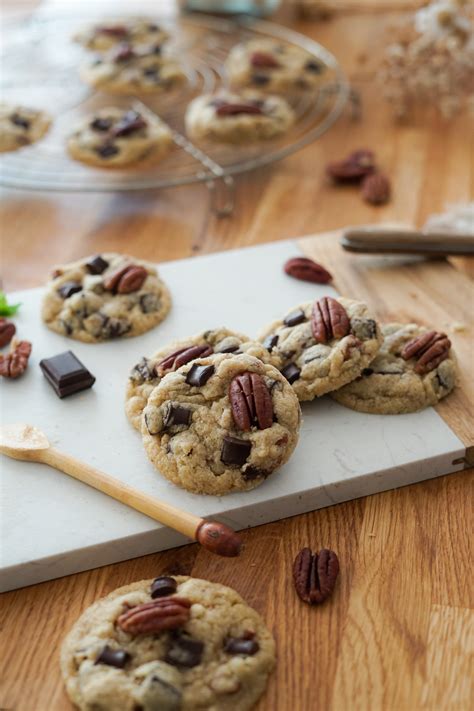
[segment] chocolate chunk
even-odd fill
[[[64,299],[68,298],[74,294],[82,291],[82,286],[78,282],[70,281],[64,283],[56,292]]]
[[[173,636],[171,644],[165,657],[164,661],[174,666],[191,668],[200,664],[204,647],[204,643],[181,633],[178,633]]]
[[[279,339],[279,335],[271,334],[264,339],[263,345],[270,353],[277,344]]]
[[[127,136],[137,131],[147,127],[147,123],[139,113],[134,111],[127,111],[113,129],[113,136],[120,137]]]
[[[147,293],[140,296],[140,307],[143,313],[149,313],[157,311],[159,307],[160,302],[159,298],[157,294]]]
[[[290,384],[294,382],[299,379],[301,371],[294,363],[290,363],[281,370],[282,375],[287,379]]]
[[[17,113],[15,113],[10,116],[10,121],[15,125],[25,129],[26,130],[28,130],[31,124],[29,120]]]
[[[120,152],[118,147],[111,143],[105,143],[95,149],[96,153],[103,158],[108,158],[114,156]]]
[[[156,67],[150,67],[143,70],[143,75],[149,77],[157,78],[158,76],[158,68]]]
[[[104,337],[109,338],[116,338],[121,336],[125,334],[130,331],[132,327],[130,322],[123,318],[114,318],[104,317],[104,322],[102,328],[102,333]]]
[[[133,711],[180,711],[182,708],[182,692],[171,684],[161,678],[155,673],[151,674],[141,686],[141,700],[144,705],[134,705]]]
[[[254,74],[251,79],[252,83],[261,86],[268,84],[270,80],[270,77],[263,75]]]
[[[363,368],[362,375],[365,376],[369,376],[373,374],[374,372],[375,371],[371,368],[365,368],[364,370]]]
[[[361,340],[366,340],[371,339],[376,337],[377,332],[377,328],[376,323],[373,319],[369,319],[353,318],[350,323],[351,329],[352,334]]]
[[[150,361],[145,357],[144,357],[135,365],[130,374],[130,379],[134,381],[139,382],[149,381],[153,380],[156,376],[154,369],[150,368]]]
[[[163,426],[166,428],[176,425],[189,425],[192,418],[192,411],[188,408],[172,403],[168,403],[163,418]]]
[[[186,379],[186,383],[193,386],[199,387],[204,385],[210,378],[213,374],[215,370],[214,365],[209,365],[205,366],[197,364],[193,364],[187,374]]]
[[[85,264],[86,268],[90,274],[98,275],[103,273],[110,264],[99,255],[96,255]]]
[[[283,322],[287,327],[292,327],[301,323],[305,321],[306,317],[304,313],[300,308],[286,316]]]
[[[240,466],[245,463],[250,453],[252,446],[251,442],[247,440],[244,440],[229,436],[225,436],[223,439],[223,444],[221,452],[221,460],[224,464]]]
[[[158,577],[152,582],[150,595],[154,599],[158,597],[168,596],[174,594],[177,589],[177,583],[175,579],[171,577],[165,576]]]
[[[103,664],[123,669],[127,662],[131,659],[131,655],[123,649],[113,649],[107,645],[102,650],[95,662],[95,664]]]
[[[310,60],[305,64],[305,69],[310,72],[317,74],[319,74],[323,71],[324,67],[324,65],[320,63],[315,60]]]
[[[103,132],[107,131],[111,128],[113,121],[109,118],[95,118],[90,124],[90,128],[97,131]]]
[[[63,398],[72,394],[91,387],[94,383],[96,379],[90,372],[77,358],[71,351],[67,351],[52,357],[41,360],[39,365],[45,377],[49,381],[59,398]]]
[[[266,478],[270,472],[263,471],[249,465],[242,473],[242,478],[247,481],[252,481],[259,478]]]
[[[260,648],[258,643],[253,639],[238,638],[228,637],[224,642],[224,651],[230,654],[236,654],[248,656],[256,655]]]

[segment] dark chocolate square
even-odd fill
[[[52,386],[59,398],[63,398],[79,391],[92,387],[96,379],[71,351],[67,351],[52,357],[41,360],[39,365],[43,373]]]

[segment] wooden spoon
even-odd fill
[[[171,528],[198,542],[206,549],[221,556],[233,557],[239,555],[241,548],[241,542],[237,534],[230,528],[224,524],[203,519],[163,502],[156,498],[145,494],[82,462],[51,447],[47,437],[36,427],[26,424],[0,425],[0,452],[12,458],[25,461],[34,461],[47,464],[83,482]]]

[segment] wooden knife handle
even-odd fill
[[[453,255],[474,256],[474,234],[463,234],[459,233],[453,234],[429,232],[425,233],[414,230],[408,230],[392,228],[376,227],[362,228],[352,228],[345,230],[341,239],[341,246],[348,251],[360,253],[391,253],[412,254],[441,257]]]

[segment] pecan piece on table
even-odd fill
[[[305,602],[309,604],[319,604],[325,601],[332,593],[334,589],[339,571],[339,563],[336,553],[328,549],[322,549],[318,553],[312,554],[311,549],[305,546],[298,554],[295,559],[293,566],[293,578],[296,591],[299,597]]]
[[[402,359],[408,360],[416,356],[417,360],[414,368],[415,372],[421,375],[425,374],[433,370],[444,360],[448,358],[451,342],[446,334],[434,331],[429,331],[416,338],[413,339],[406,344],[401,352]]]
[[[314,303],[312,311],[311,323],[313,336],[317,343],[327,343],[332,340],[342,338],[348,334],[350,330],[350,322],[347,313],[342,305],[335,299],[331,297],[323,297]]]
[[[381,173],[376,173],[368,174],[363,180],[361,186],[361,195],[365,201],[373,205],[380,205],[385,204],[389,201],[391,192],[391,187],[389,179]]]
[[[136,606],[128,610],[119,616],[117,622],[119,626],[123,631],[132,635],[147,634],[156,634],[166,630],[178,629],[183,626],[189,620],[190,612],[191,602],[185,598],[175,597],[162,597],[151,602]]]
[[[176,370],[183,365],[199,357],[205,357],[213,353],[212,347],[204,343],[203,345],[187,346],[174,352],[167,356],[155,366],[155,371],[161,378],[166,372]]]
[[[0,376],[12,378],[14,379],[20,377],[25,371],[28,365],[28,360],[32,350],[32,344],[27,341],[20,341],[17,339],[13,339],[10,348],[10,352],[5,356],[0,353]]]
[[[237,427],[243,431],[250,431],[253,425],[262,430],[271,427],[273,423],[273,407],[271,395],[261,375],[257,373],[245,372],[234,377],[229,386],[229,395],[233,419]]]
[[[143,267],[128,264],[118,269],[104,279],[103,284],[105,289],[114,293],[125,294],[139,290],[148,276],[147,270]]]
[[[303,257],[297,257],[287,260],[284,266],[284,270],[288,275],[300,280],[316,283],[324,284],[330,282],[332,278],[331,274],[321,265],[311,259]]]
[[[375,168],[375,157],[373,152],[367,149],[361,149],[353,152],[345,159],[328,163],[326,167],[326,174],[336,182],[358,182],[368,175],[374,172]]]
[[[12,322],[7,319],[2,317],[0,320],[0,348],[2,348],[9,344],[16,332],[16,326]]]

